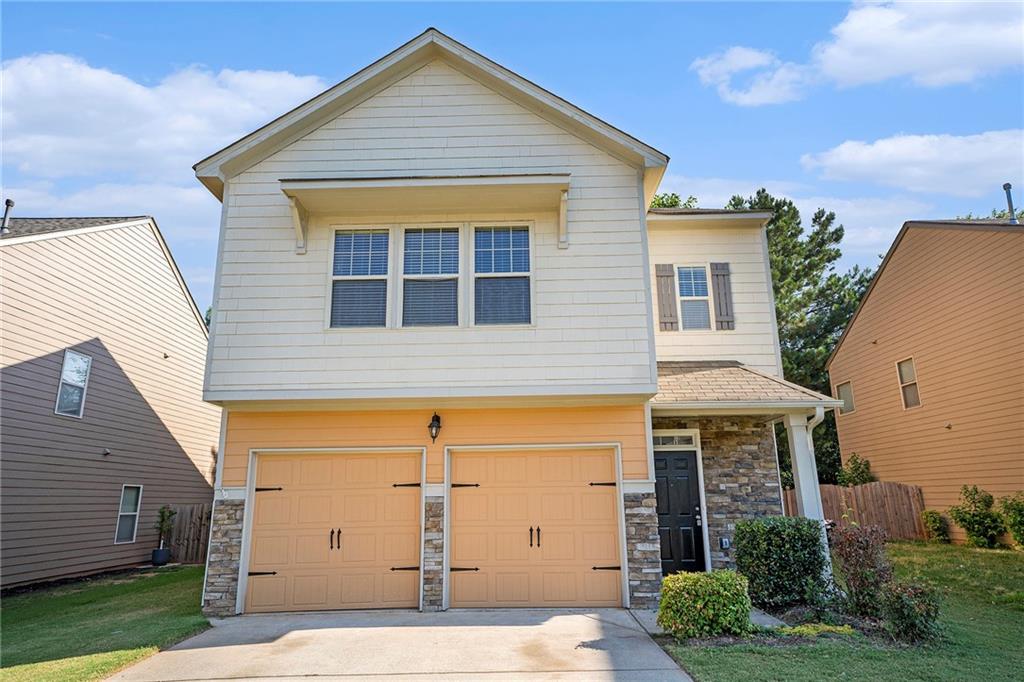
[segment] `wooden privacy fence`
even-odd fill
[[[862,525],[874,525],[884,528],[891,539],[924,539],[924,529],[920,517],[924,507],[922,491],[919,486],[890,482],[873,482],[856,486],[846,487],[831,485],[819,485],[825,518],[842,526],[848,526],[852,521]],[[791,516],[797,516],[795,490],[785,490],[784,495],[785,514]],[[850,518],[844,519],[844,513]]]
[[[168,546],[171,550],[173,561],[183,563],[205,563],[210,529],[211,503],[201,504],[171,506],[177,513],[174,518],[174,524]]]

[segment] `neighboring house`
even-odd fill
[[[432,29],[355,75],[196,165],[196,176],[223,204],[205,397],[226,409],[204,601],[207,613],[386,607],[653,606],[663,572],[732,566],[731,538],[736,520],[782,510],[772,422],[783,418],[789,427],[803,511],[821,519],[809,430],[836,401],[782,381],[764,227],[768,213],[647,209],[668,164],[665,155]]]
[[[0,238],[0,299],[3,320],[0,335],[0,511],[0,571],[3,587],[91,573],[146,562],[158,540],[153,526],[160,506],[210,502],[221,409],[202,401],[202,378],[208,331],[154,221],[145,216],[124,218],[12,218],[9,233]]]
[[[881,480],[921,485],[926,507],[944,510],[958,502],[961,485],[978,485],[998,497],[1024,489],[1024,226],[994,221],[912,221],[904,224],[829,360],[828,367],[834,395],[844,400],[836,419],[843,459],[855,454],[870,461],[872,470]],[[953,528],[955,538],[964,538],[960,528]]]

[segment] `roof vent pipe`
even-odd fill
[[[7,199],[5,202],[5,208],[2,221],[0,225],[0,235],[6,235],[10,233],[9,222],[10,220],[9,215],[12,208],[14,207],[15,203],[12,199]]]
[[[1012,184],[1008,182],[1003,185],[1004,192],[1005,190],[1009,214],[1009,223],[1014,225],[1018,224],[1013,204],[1011,190]],[[6,213],[5,215],[5,225],[6,223]]]

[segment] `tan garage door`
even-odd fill
[[[255,500],[246,608],[250,612],[417,607],[419,596],[420,533],[420,488],[401,485],[421,482],[421,458],[419,454],[328,454],[258,455]]]
[[[621,606],[621,586],[617,487],[607,484],[616,481],[614,454],[603,450],[554,450],[550,451],[462,452],[451,455],[451,502],[450,607],[519,606]]]

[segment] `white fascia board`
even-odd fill
[[[760,227],[774,215],[770,212],[742,213],[684,214],[662,214],[648,212],[647,217],[648,222],[658,223],[667,222],[697,222],[720,221],[746,221],[757,222],[751,227]]]
[[[469,186],[543,185],[559,188],[569,188],[570,174],[551,174],[483,175],[459,175],[447,176],[347,178],[309,179],[280,179],[281,189],[289,197],[293,191],[309,190],[382,189],[391,188]]]
[[[773,411],[812,410],[818,407],[829,409],[838,407],[842,405],[842,401],[830,399],[829,400],[813,401],[702,401],[671,403],[651,403],[652,412],[673,412],[688,411],[717,412],[737,410]]]

